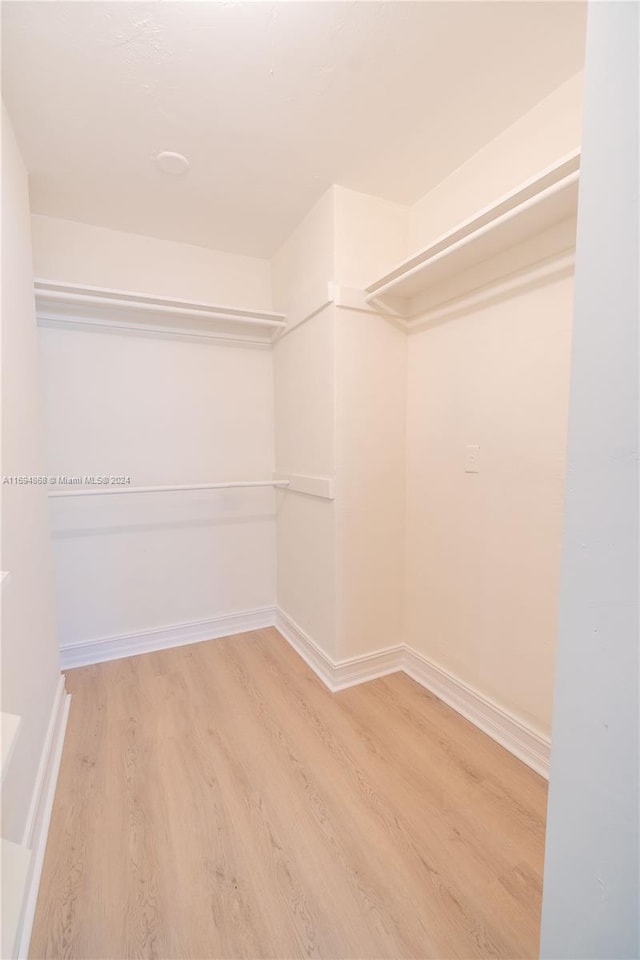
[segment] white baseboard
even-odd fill
[[[333,678],[334,663],[309,636],[286,614],[276,607],[275,624],[277,629],[299,655],[318,676],[327,687],[333,692],[337,690]]]
[[[31,861],[26,883],[24,902],[17,935],[17,957],[22,960],[28,956],[29,947],[47,841],[71,699],[66,693],[64,676],[60,675],[33,792],[22,840],[22,846],[31,850]]]
[[[488,698],[410,647],[401,644],[356,657],[335,661],[281,608],[265,607],[224,616],[124,635],[104,638],[61,647],[61,667],[65,669],[246,632],[275,625],[283,636],[330,690],[334,692],[396,672],[402,671],[433,693],[541,775],[548,778],[550,746],[549,740]]]
[[[539,733],[526,726],[523,722],[485,696],[410,647],[405,646],[403,668],[405,673],[459,713],[538,773],[548,779],[549,768],[550,742]]]
[[[368,654],[340,661],[334,661],[286,614],[278,608],[276,612],[275,626],[290,644],[333,693],[343,689],[396,672],[400,669],[401,658],[404,649],[402,645],[381,650]]]
[[[333,661],[283,610],[277,609],[275,623],[278,630],[332,692],[396,672],[403,672],[438,697],[542,776],[548,779],[550,747],[549,740],[479,692],[405,644],[380,650],[373,653],[340,661]]]
[[[138,654],[199,642],[272,626],[275,622],[275,607],[266,607],[222,616],[126,634],[90,640],[85,642],[63,645],[60,650],[61,669],[67,669],[132,656]]]

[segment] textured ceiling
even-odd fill
[[[35,212],[246,254],[269,257],[331,182],[405,203],[415,200],[583,65],[585,5],[577,2],[337,2],[23,2],[3,2],[3,96],[11,113],[30,174],[32,205]],[[166,176],[154,167],[153,156],[163,149],[187,154],[192,170],[182,178]]]

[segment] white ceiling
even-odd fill
[[[13,119],[31,177],[32,206],[35,212],[246,254],[270,256],[331,182],[405,203],[415,200],[583,65],[585,4],[576,2],[236,2],[21,2],[3,2],[3,95]],[[164,149],[188,155],[192,170],[180,179],[156,170],[153,156]]]

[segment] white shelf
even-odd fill
[[[278,313],[158,297],[132,292],[93,287],[36,278],[34,283],[38,324],[42,326],[59,326],[117,332],[177,337],[193,340],[231,341],[253,344],[269,344],[286,325],[286,316]]]
[[[482,210],[368,286],[365,292],[366,302],[372,307],[408,319],[465,296],[484,285],[571,250],[575,241],[580,153],[576,152],[560,161],[491,206]]]

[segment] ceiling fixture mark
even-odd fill
[[[168,174],[177,176],[186,174],[190,168],[190,162],[184,155],[174,152],[168,151],[164,151],[157,154],[155,158],[158,168],[163,172]]]

